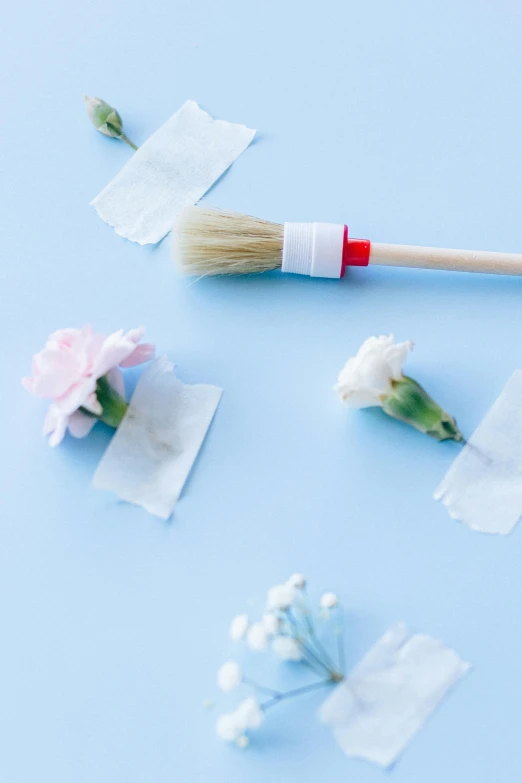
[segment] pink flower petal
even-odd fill
[[[82,407],[84,407],[89,411],[98,416],[102,414],[103,410],[101,405],[98,400],[95,392],[92,392],[83,403]]]
[[[110,335],[105,339],[99,355],[95,364],[94,373],[97,378],[101,377],[106,374],[111,368],[117,365],[122,366],[125,362],[133,353],[136,349],[136,342],[142,337],[144,332],[143,328],[131,330],[125,335],[122,329]]]
[[[49,407],[44,423],[43,432],[44,436],[50,434],[49,443],[50,447],[54,447],[62,441],[67,428],[68,416],[61,413],[57,407],[54,404]]]
[[[69,415],[79,408],[85,405],[87,408],[88,402],[95,391],[96,385],[96,378],[90,376],[85,378],[81,378],[78,383],[68,390],[66,394],[55,400],[56,404],[63,413]]]
[[[90,416],[78,410],[69,417],[67,426],[71,435],[76,438],[83,438],[89,433],[98,420],[95,416]]]
[[[96,396],[96,387],[98,379],[107,374],[109,382],[118,393],[124,396],[123,378],[118,365],[132,367],[154,358],[155,348],[150,344],[139,345],[144,333],[143,326],[124,333],[122,329],[108,336],[94,332],[89,324],[80,329],[70,328],[58,330],[50,335],[43,350],[33,357],[31,377],[22,379],[22,383],[27,390],[38,396],[52,399],[52,404],[46,417],[45,432],[51,435],[50,440],[53,446],[61,441],[71,418],[71,428],[77,436],[83,436],[93,425],[92,417],[87,416],[88,423],[82,408],[98,416],[102,414],[102,408]]]
[[[82,374],[92,374],[98,357],[106,338],[105,335],[90,332],[84,336],[83,342],[80,348],[83,365]]]
[[[119,363],[121,367],[126,368],[138,365],[151,360],[155,357],[155,345],[144,343],[136,346],[135,350],[123,361]]]
[[[46,348],[34,357],[33,382],[33,393],[38,396],[52,399],[63,395],[75,381],[78,375],[78,364],[75,355],[57,348]]]
[[[62,441],[66,431],[66,422],[61,422],[60,427],[53,431],[48,440],[49,446],[53,448],[60,444]]]
[[[64,328],[56,331],[50,335],[47,342],[50,343],[55,342],[61,347],[70,347],[73,341],[81,332],[81,330],[74,328]]]
[[[136,344],[138,344],[143,337],[146,329],[142,326],[131,330],[127,332],[126,338]]]
[[[107,378],[109,383],[112,387],[120,396],[125,397],[125,389],[123,375],[118,367],[113,367],[107,374]]]
[[[118,365],[128,357],[135,349],[135,343],[125,338],[122,330],[110,335],[106,338],[96,359],[93,371],[97,378],[101,377],[106,374],[112,367]]]
[[[45,417],[44,422],[42,433],[44,435],[48,435],[56,428],[59,414],[55,406],[51,405],[48,409]]]

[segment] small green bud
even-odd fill
[[[392,392],[384,398],[383,409],[387,414],[414,427],[418,430],[440,441],[451,439],[461,443],[464,439],[457,425],[455,419],[443,410],[416,381],[406,376],[402,376],[399,380],[391,380]]]
[[[95,97],[84,96],[85,105],[89,118],[97,130],[104,135],[111,137],[120,138],[122,134],[122,121],[118,112],[103,100]]]
[[[120,114],[111,106],[103,100],[99,98],[88,96],[84,96],[85,107],[89,118],[97,131],[109,137],[116,138],[124,141],[135,150],[138,149],[123,132],[122,121]]]

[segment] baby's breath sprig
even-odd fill
[[[246,674],[235,660],[226,661],[218,671],[218,685],[222,691],[229,692],[241,685],[253,688],[256,694],[241,701],[234,711],[221,714],[218,718],[216,728],[218,736],[243,748],[249,744],[249,732],[260,727],[269,709],[282,702],[341,682],[345,676],[344,668],[345,664],[344,637],[342,625],[342,611],[335,593],[326,592],[321,596],[319,618],[328,621],[333,613],[338,621],[335,628],[337,639],[337,661],[328,653],[320,639],[314,615],[306,589],[306,579],[300,574],[295,574],[284,583],[274,586],[268,591],[266,609],[261,619],[251,623],[246,614],[235,616],[230,627],[230,636],[237,642],[243,639],[251,650],[260,652],[270,648],[280,660],[302,664],[321,677],[317,681],[286,691],[279,691],[259,683]]]

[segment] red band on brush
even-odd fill
[[[369,240],[359,239],[349,239],[348,234],[348,226],[344,227],[344,236],[342,262],[342,273],[343,275],[347,266],[368,266],[370,258],[370,250],[371,244]]]

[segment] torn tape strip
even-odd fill
[[[150,363],[140,378],[126,414],[111,441],[94,475],[93,484],[96,489],[110,490],[126,501],[142,506],[150,513],[165,519],[171,515],[210,425],[222,394],[222,389],[209,385],[185,385],[174,376],[172,364],[163,356]]]
[[[434,498],[441,501],[448,509],[450,516],[460,520],[474,530],[490,533],[507,534],[512,530],[522,515],[522,370],[516,370],[497,399],[452,465],[435,492]]]
[[[375,644],[345,681],[338,686],[320,709],[320,719],[332,728],[337,743],[348,756],[365,759],[384,767],[392,765],[449,691],[471,668],[451,649],[445,646],[437,639],[421,634],[410,635],[402,622],[390,628]]]
[[[170,231],[175,217],[183,207],[195,204],[251,143],[256,131],[242,125],[214,119],[190,99],[137,150],[117,175],[91,202],[102,219],[115,228],[116,232],[127,239],[143,244],[157,243]]]

